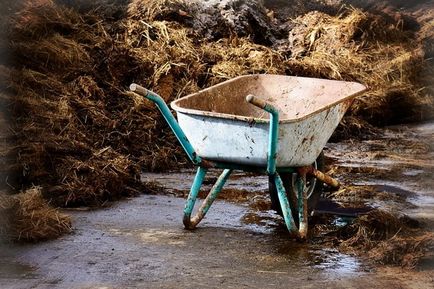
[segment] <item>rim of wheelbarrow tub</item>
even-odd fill
[[[325,79],[282,75],[266,74],[253,74],[249,75],[242,75],[194,93],[178,99],[171,102],[171,106],[175,111],[188,114],[235,120],[245,121],[250,122],[255,119],[255,122],[268,123],[269,119],[239,115],[215,112],[195,109],[188,108],[180,106],[179,103],[208,91],[217,89],[220,87],[225,86],[233,82],[238,81],[243,78],[254,78],[258,79],[260,77],[276,77],[274,76],[282,77],[295,78],[299,80],[309,80],[313,81],[318,80],[322,82],[338,83],[341,85],[351,85],[355,87],[355,89],[349,91],[355,91],[348,95],[336,99],[336,101],[331,102],[320,108],[309,113],[292,118],[281,118],[278,123],[290,123],[304,120],[312,115],[317,114],[347,100],[352,99],[360,95],[368,89],[365,85],[355,82]]]

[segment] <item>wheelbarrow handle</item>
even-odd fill
[[[173,115],[164,100],[157,94],[137,84],[133,83],[130,86],[130,90],[135,93],[142,96],[151,101],[155,103],[158,108],[163,116],[182,146],[192,162],[196,165],[199,165],[203,163],[203,161],[196,153],[194,149]]]
[[[250,94],[246,96],[246,101],[260,108],[265,110],[270,113],[274,115],[278,115],[278,111],[274,106],[267,102],[251,94]]]
[[[267,107],[267,102],[251,94],[250,94],[246,96],[246,100],[247,102],[252,104],[262,109],[265,109],[266,105]]]
[[[274,175],[276,172],[276,168],[277,148],[278,142],[279,120],[279,115],[278,111],[274,106],[267,102],[253,95],[250,94],[246,96],[246,101],[270,113],[269,141],[268,147],[267,168],[267,173],[270,175]]]
[[[135,92],[145,97],[149,94],[149,90],[148,90],[145,88],[137,84],[133,83],[132,83],[129,88],[130,88],[130,91]]]

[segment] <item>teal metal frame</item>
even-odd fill
[[[197,155],[194,149],[181,128],[165,102],[159,95],[136,84],[131,84],[129,89],[133,92],[138,94],[155,103],[190,159],[198,168],[185,205],[183,221],[185,228],[190,230],[194,229],[207,213],[213,202],[216,199],[233,170],[240,170],[244,171],[265,173],[272,177],[275,183],[286,226],[291,235],[298,238],[305,238],[307,233],[307,200],[305,187],[305,175],[298,178],[298,201],[299,227],[295,223],[284,185],[278,172],[297,172],[297,169],[288,167],[282,168],[276,168],[276,161],[278,141],[279,121],[279,114],[277,109],[270,104],[252,95],[246,96],[246,101],[266,111],[270,114],[269,137],[268,147],[267,168],[241,165],[230,163],[218,162],[206,160]],[[198,195],[204,179],[209,168],[220,168],[224,170],[201,205],[194,216],[191,217]]]

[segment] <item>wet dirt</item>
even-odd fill
[[[405,126],[396,126],[387,128],[381,135],[373,139],[355,142],[349,141],[345,142],[328,144],[326,148],[326,154],[329,158],[329,172],[338,177],[343,184],[355,188],[367,188],[370,193],[366,199],[362,193],[359,198],[372,205],[385,207],[391,210],[404,211],[411,216],[423,218],[432,226],[434,202],[434,148],[433,144],[434,136],[434,122]],[[351,200],[357,199],[358,195],[353,195]]]
[[[340,253],[334,250],[288,240],[283,228],[276,228],[268,232],[242,223],[241,220],[249,210],[245,207],[218,200],[200,227],[193,232],[182,229],[179,218],[185,200],[176,197],[147,195],[120,203],[109,209],[88,212],[71,210],[76,224],[75,233],[58,240],[34,245],[11,246],[1,249],[1,260],[8,268],[0,277],[1,288],[189,288],[193,287],[208,288],[287,288],[289,283],[298,288],[325,286],[331,288],[367,288],[375,286],[386,288],[402,288],[401,284],[393,274],[380,274],[354,257]]]
[[[373,288],[434,288],[434,262],[429,259],[423,261],[419,267],[411,271],[393,267],[377,266],[363,258],[341,253],[336,249],[324,246],[317,239],[303,244],[289,239],[281,218],[269,209],[268,191],[268,178],[258,175],[235,173],[203,221],[195,231],[184,230],[181,223],[184,201],[194,175],[193,170],[161,174],[144,174],[142,180],[155,183],[161,194],[145,195],[114,204],[108,208],[93,211],[75,210],[67,211],[73,216],[75,227],[73,234],[53,241],[38,244],[18,245],[6,244],[0,245],[0,288],[188,288],[192,287],[209,288],[286,288],[290,286],[298,288]],[[405,213],[424,221],[434,232],[434,195],[432,183],[432,148],[430,144],[434,130],[434,123],[414,126],[388,128],[379,138],[363,141],[328,144],[326,150],[330,172],[352,190],[359,187],[373,189],[370,196],[353,194],[349,199],[335,197],[334,202],[349,207],[359,204],[377,207],[382,206]],[[205,182],[203,196],[217,178],[218,172],[211,172]],[[344,225],[348,220],[344,217],[336,217],[334,221],[336,226]],[[414,143],[414,149],[409,148],[409,143]],[[374,198],[378,194],[382,194],[383,198]]]

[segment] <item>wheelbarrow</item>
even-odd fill
[[[136,84],[130,84],[130,90],[155,103],[190,159],[198,168],[185,205],[183,222],[186,229],[194,229],[204,217],[217,197],[233,170],[264,173],[269,176],[273,204],[282,215],[289,233],[294,237],[303,239],[307,236],[309,208],[309,198],[313,198],[309,192],[316,180],[335,188],[339,187],[339,182],[318,169],[315,164],[325,145],[355,97],[365,91],[366,87],[358,83],[341,81],[278,75],[246,75],[229,80],[172,102],[171,106],[177,113],[177,121],[162,98],[155,93]],[[195,214],[191,216],[207,170],[211,168],[224,169]],[[281,176],[291,177],[294,189],[289,190]]]

